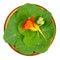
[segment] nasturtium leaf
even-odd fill
[[[15,43],[17,39],[17,38],[16,34],[12,34],[14,33],[8,29],[7,28],[4,32],[4,37],[5,41],[11,45],[15,45]]]
[[[34,49],[37,44],[39,43],[39,37],[40,39],[39,34],[38,32],[35,32],[35,35],[33,37],[29,37],[32,35],[26,36],[24,37],[23,41],[27,47]]]
[[[39,34],[40,40],[39,38],[39,43],[35,46],[35,50],[33,50],[37,53],[42,53],[46,51],[47,51],[48,47],[50,46],[50,42],[49,41],[45,41],[41,34]]]
[[[6,42],[12,45],[15,45],[15,43],[17,39],[17,35],[19,35],[16,27],[18,27],[16,25],[17,21],[16,23],[16,17],[15,19],[16,15],[16,12],[10,19],[8,25],[6,30],[5,28],[4,34],[4,38]]]
[[[21,37],[17,38],[16,45],[15,43],[16,50],[23,54],[25,54],[29,55],[33,53],[33,50],[29,48],[26,46],[25,45],[22,39],[24,38],[20,36]]]
[[[18,17],[23,16],[23,18],[26,17],[28,18],[34,16],[35,20],[38,18],[40,17],[38,16],[42,16],[43,12],[44,11],[40,9],[40,8],[33,4],[24,4],[26,5],[22,5],[19,9],[17,13],[17,18],[20,18]]]
[[[42,27],[44,26],[40,27],[47,39],[50,41],[52,37],[53,38],[55,35],[55,27],[53,23],[51,22],[48,26],[44,27]]]
[[[18,24],[19,22],[17,18],[16,20],[16,13],[18,12],[15,12],[12,16],[8,22],[8,24],[7,28],[14,33],[19,34],[18,29]]]
[[[40,41],[38,45],[36,45],[35,49],[36,47],[35,52],[39,53],[43,53],[43,52],[47,51],[51,43],[51,37],[52,39],[55,35],[55,25],[54,27],[53,23],[50,24],[44,28],[42,25],[41,29],[45,36],[47,41],[45,41],[43,37],[42,37],[40,33]]]

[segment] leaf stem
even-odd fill
[[[40,30],[38,30],[45,40],[46,40],[46,38],[40,28],[38,29]]]

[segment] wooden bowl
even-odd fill
[[[7,29],[9,21],[12,15],[17,11],[20,6],[16,8],[8,15],[8,17],[6,19],[4,26],[4,30]],[[19,53],[19,51],[17,51],[15,47],[11,45],[9,45],[12,49]],[[26,55],[28,56],[32,56],[37,55],[39,54],[35,52],[34,51],[32,55]],[[46,10],[46,11],[48,10],[43,7],[38,5],[35,5],[41,8],[42,10]],[[55,25],[55,29],[56,27],[56,26],[53,16],[52,19],[51,19],[53,24]],[[54,39],[55,38],[51,38],[51,45],[52,43]],[[21,53],[20,52],[20,54],[21,54]],[[23,53],[23,55],[24,55],[24,54]]]

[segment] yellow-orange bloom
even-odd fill
[[[23,27],[24,30],[28,30],[32,27],[34,26],[34,18],[33,15],[31,19],[28,19],[24,22]]]

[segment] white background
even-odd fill
[[[60,33],[60,1],[58,0],[0,0],[0,60],[60,60],[60,37],[59,39]],[[15,8],[21,5],[25,4],[26,3],[32,3],[40,5],[44,7],[49,10],[52,14],[54,18],[56,23],[56,28],[57,26],[56,30],[57,28],[56,35],[54,41],[47,52],[34,56],[26,56],[19,54],[10,48],[8,44],[6,43],[5,42],[3,38],[4,31],[3,27],[4,29],[4,23],[6,19],[6,18],[11,11]]]

